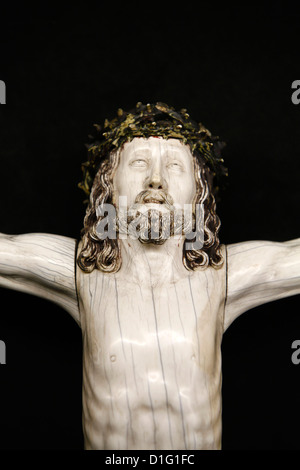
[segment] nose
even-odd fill
[[[151,173],[149,175],[146,179],[145,183],[146,189],[165,190],[166,192],[167,188],[167,183],[163,175],[160,167],[156,165],[156,167],[152,169]]]
[[[148,187],[152,189],[163,189],[163,181],[160,174],[154,174],[149,180],[149,182]]]

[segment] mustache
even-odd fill
[[[163,190],[145,190],[140,192],[137,196],[135,200],[135,204],[144,204],[149,203],[164,204],[168,207],[166,208],[172,209],[173,207],[173,198]]]

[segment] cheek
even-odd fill
[[[195,181],[188,177],[186,178],[179,178],[171,183],[173,184],[169,184],[169,191],[175,202],[176,202],[183,206],[185,204],[192,204],[196,193],[196,188]]]
[[[189,175],[188,175],[184,184],[185,195],[188,200],[188,203],[192,203],[194,200],[196,193],[196,184],[194,174],[194,170],[192,167]]]
[[[119,168],[113,180],[115,197],[123,196],[127,197],[127,200],[129,205],[133,204],[137,195],[142,189],[142,176],[134,174],[125,170],[125,171],[121,168]]]
[[[196,195],[196,184],[194,180],[194,179],[191,181],[189,181],[189,187],[188,185],[189,191],[189,195],[190,203],[192,203],[193,202]]]

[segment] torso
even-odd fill
[[[221,348],[226,282],[226,262],[221,269],[208,268],[194,272],[187,272],[186,277],[175,283],[162,285],[154,288],[141,286],[122,277],[122,269],[116,274],[106,274],[96,270],[89,275],[78,270],[77,279],[83,340],[83,425],[86,449],[218,449],[221,445]]]

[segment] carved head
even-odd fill
[[[82,232],[82,246],[77,260],[78,266],[87,273],[97,269],[107,272],[117,272],[122,265],[120,233],[125,229],[118,201],[126,199],[126,210],[129,209],[129,217],[126,211],[125,232],[134,221],[136,229],[138,220],[140,242],[161,244],[166,241],[163,228],[159,229],[159,237],[144,236],[143,221],[147,221],[147,235],[154,219],[161,228],[169,220],[168,237],[173,236],[184,228],[184,217],[178,217],[183,211],[185,205],[191,205],[193,214],[191,231],[197,229],[196,207],[200,205],[204,209],[201,224],[203,235],[203,242],[200,247],[185,240],[182,256],[184,266],[189,270],[211,266],[218,268],[223,263],[218,236],[220,221],[216,213],[215,193],[218,189],[217,183],[226,172],[220,156],[220,149],[224,145],[200,124],[195,124],[184,109],[179,113],[161,103],[144,106],[139,102],[134,112],[126,112],[119,110],[117,118],[110,122],[106,120],[103,131],[97,124],[98,136],[88,148],[88,161],[83,164],[84,179],[79,186],[90,196]],[[103,206],[116,208],[115,237],[99,237],[99,227],[105,218]],[[138,204],[138,211],[131,217],[130,210]],[[147,219],[141,207],[147,208]]]

